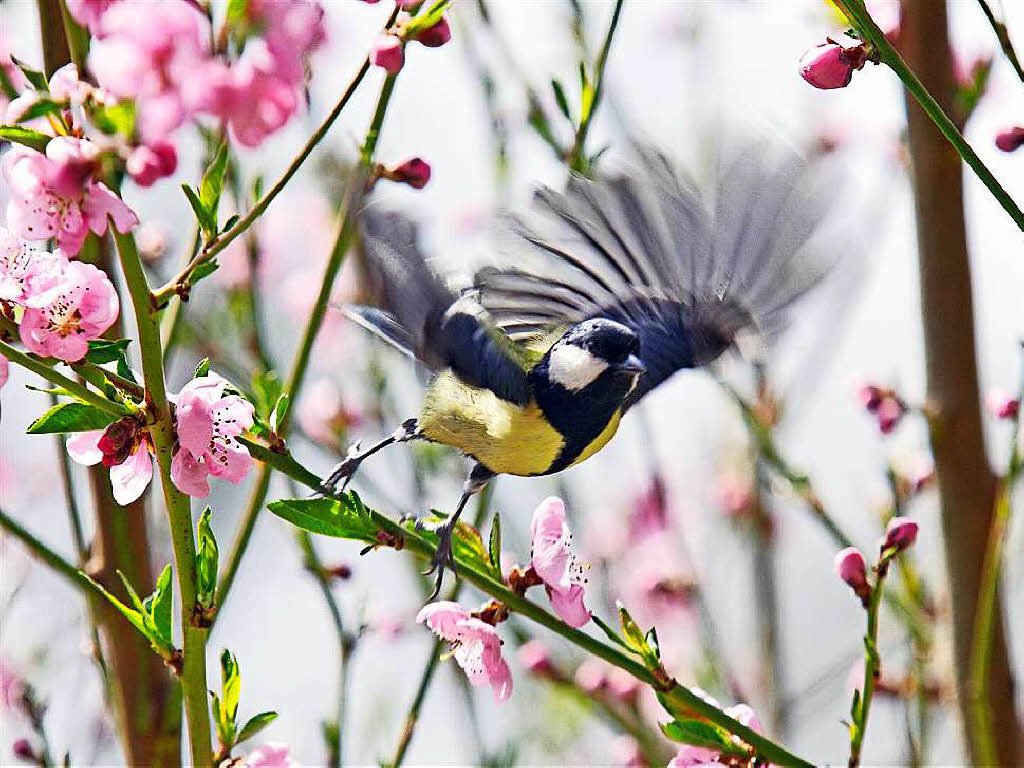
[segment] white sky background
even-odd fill
[[[918,401],[924,390],[912,206],[905,174],[893,164],[895,141],[903,125],[902,95],[892,72],[869,65],[846,90],[823,92],[808,87],[796,73],[799,56],[834,30],[818,2],[627,2],[607,70],[606,99],[591,135],[591,147],[611,143],[610,163],[632,132],[683,158],[700,158],[702,137],[721,124],[807,140],[827,127],[849,138],[850,174],[875,202],[865,228],[867,276],[844,327],[828,312],[797,318],[834,346],[828,367],[795,384],[781,440],[790,459],[810,473],[830,510],[866,549],[877,539],[876,511],[885,498],[884,457],[906,458],[925,446],[923,429],[911,420],[884,442],[852,395],[859,379],[876,378]],[[299,761],[313,766],[323,757],[318,721],[334,713],[336,665],[334,633],[314,584],[303,571],[287,525],[265,514],[210,648],[211,687],[217,684],[215,654],[228,645],[239,658],[243,675],[242,717],[271,708],[282,713],[265,737],[290,742]],[[496,203],[490,132],[478,82],[466,63],[456,24],[454,43],[434,51],[411,45],[380,141],[378,158],[385,163],[420,154],[433,165],[433,179],[422,193],[390,186],[380,196],[426,221],[432,252],[449,265],[483,254],[484,239],[468,237],[466,223],[483,218]],[[744,432],[735,411],[705,375],[686,373],[651,397],[645,411],[674,504],[712,596],[725,654],[740,672],[756,670],[757,644],[750,604],[753,587],[747,546],[714,507],[714,477],[724,461],[742,451]],[[40,567],[29,566],[19,546],[4,540],[1,594],[22,588],[2,620],[2,657],[24,669],[51,701],[50,730],[58,753],[70,746],[75,764],[116,761],[116,753],[89,754],[100,690],[89,660],[82,653],[81,599]],[[361,605],[371,619],[393,617],[405,624],[398,640],[369,635],[353,663],[346,757],[357,764],[390,755],[428,650],[427,632],[410,623],[419,601],[405,556],[383,551],[359,560],[355,544],[320,541],[326,561],[346,560],[356,567],[356,580],[340,588],[350,618]],[[832,573],[833,548],[797,502],[783,494],[777,504],[780,597],[786,690],[800,692],[861,645],[862,611]],[[1014,387],[1018,377],[1017,339],[1024,337],[1024,238],[969,171],[966,186],[982,385]],[[49,439],[22,434],[44,405],[44,397],[21,386],[33,381],[12,366],[0,423],[0,503],[37,533],[67,553],[72,552]],[[313,58],[312,107],[256,151],[241,152],[245,172],[275,179],[350,79],[390,7],[329,0],[330,46]],[[495,21],[533,85],[546,95],[549,77],[559,76],[573,98],[577,57],[568,25],[567,1],[490,2]],[[477,695],[486,743],[493,748],[510,739],[522,744],[522,760],[598,762],[607,757],[609,731],[589,725],[571,750],[555,751],[543,722],[553,704],[511,662],[517,691],[509,705],[495,706],[488,690]],[[605,452],[563,476],[573,492],[575,516],[616,524],[648,479],[640,431],[634,417]],[[846,762],[849,695],[845,669],[795,705],[787,746],[814,762]],[[1024,91],[1009,67],[998,61],[988,94],[968,126],[967,137],[1016,200],[1024,201],[1024,151],[1006,156],[992,146],[994,132],[1024,118]],[[442,665],[410,752],[409,763],[473,761],[464,705],[448,664]],[[537,182],[560,184],[564,171],[524,121],[525,103],[515,75],[501,68],[498,96],[511,128],[511,202],[521,206]],[[497,496],[508,544],[523,556],[530,512],[556,486],[549,480],[502,479]],[[148,191],[129,188],[126,196],[145,221],[161,222],[173,236],[189,229],[191,214],[175,183],[165,182]],[[872,715],[865,752],[867,764],[900,760],[903,728],[901,709],[881,700]],[[330,134],[329,146],[349,153],[367,125],[382,73],[374,71]],[[34,2],[7,0],[0,7],[5,34],[16,56],[39,62]],[[974,0],[950,2],[957,52],[968,58],[996,47]],[[220,547],[226,551],[248,494],[222,485],[211,499]],[[935,574],[941,545],[933,498],[912,509],[923,524],[917,553]],[[271,209],[271,217],[294,218],[318,192],[307,168]],[[282,316],[277,297],[268,300],[267,323],[278,359],[289,360],[297,332]],[[940,717],[933,730],[933,761],[958,760],[956,729]],[[1010,626],[1024,627],[1021,568],[1010,556]],[[585,3],[591,48],[595,50],[607,24],[611,3]],[[405,482],[406,458],[398,453],[367,469],[377,480]],[[288,259],[302,260],[330,234],[315,232],[290,244]],[[1008,24],[1024,49],[1024,6],[1007,1]],[[1005,430],[989,423],[991,455],[1001,468],[1006,456]],[[395,379],[411,415],[417,403],[409,374],[396,366]],[[179,173],[195,167],[196,144],[181,131]],[[316,360],[317,370],[343,379],[353,360]],[[456,500],[456,485],[430,488],[430,503],[443,508]],[[902,634],[885,621],[881,646],[899,657]],[[19,732],[0,720],[0,757]],[[473,3],[461,0],[463,19],[478,31]],[[169,384],[179,389],[193,360],[186,360]],[[1024,543],[1019,523],[1007,551],[1019,553]],[[483,31],[477,44],[489,61],[497,61]],[[1024,635],[1013,637],[1018,670],[1024,655]],[[328,468],[329,458],[309,453],[311,466]],[[277,484],[270,498],[288,493]]]

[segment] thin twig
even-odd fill
[[[978,0],[979,5],[992,28],[1005,55],[1020,79],[1024,83],[1024,70],[1014,48],[1005,23],[996,18],[987,0]]]

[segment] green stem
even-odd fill
[[[81,401],[120,418],[128,414],[129,410],[124,406],[109,400],[76,381],[64,376],[45,363],[32,356],[22,352],[4,341],[0,341],[0,354],[4,355],[8,360],[36,373],[43,378],[67,391],[68,393]]]
[[[322,324],[337,275],[340,270],[354,232],[356,205],[364,183],[364,175],[358,171],[353,171],[346,185],[345,197],[342,202],[338,232],[327,263],[318,296],[310,316],[299,348],[296,353],[284,391],[292,404],[296,403],[299,392],[305,378],[313,346]],[[215,622],[233,584],[243,556],[248,546],[257,517],[263,506],[269,487],[272,468],[265,463],[260,469],[246,512],[235,538],[229,558],[218,586],[213,622]],[[283,438],[287,436],[295,408],[291,406],[278,430],[278,435]]]
[[[376,109],[361,149],[361,163],[366,168],[370,168],[387,109],[398,75],[392,74],[386,77],[378,100]]]
[[[778,765],[795,766],[812,766],[808,762],[742,724],[674,680],[657,677],[634,657],[567,624],[541,607],[515,592],[473,563],[457,558],[457,572],[461,578],[502,603],[511,611],[519,614],[550,630],[581,649],[633,675],[636,679],[658,691],[670,713],[680,717],[701,717],[727,730],[755,749],[759,757]],[[264,446],[251,440],[241,439],[252,455],[277,470],[319,493],[324,491],[319,477],[298,463],[288,454],[272,452]],[[365,513],[379,530],[396,540],[402,540],[404,549],[421,558],[431,561],[437,548],[412,528],[401,525],[373,509],[365,508]]]
[[[1012,511],[1011,496],[1014,484],[1020,475],[1024,461],[1017,440],[1021,427],[1020,415],[1015,419],[1010,439],[1011,453],[1008,469],[998,486],[995,508],[981,573],[977,611],[975,618],[970,669],[970,694],[981,764],[994,765],[999,761],[989,699],[989,673],[991,660],[993,625],[995,615],[1004,547]],[[1024,403],[1024,382],[1017,400]]]
[[[978,0],[979,5],[996,35],[1002,50],[1020,79],[1024,83],[1024,70],[1014,48],[1005,23],[996,18],[987,0]]]
[[[856,768],[860,762],[861,749],[865,733],[875,686],[879,675],[880,661],[877,649],[879,611],[884,582],[888,567],[888,558],[883,556],[877,569],[877,577],[867,608],[867,632],[864,640],[865,650],[863,687],[859,705],[853,715],[854,725],[851,729],[851,740],[850,755],[848,764],[850,768]]]
[[[617,0],[613,11],[612,18],[595,66],[592,103],[581,113],[581,119],[570,154],[568,161],[571,168],[579,173],[588,173],[590,164],[585,155],[585,144],[587,135],[601,98],[604,82],[604,73],[614,34],[618,25],[624,0]]]
[[[399,768],[403,764],[406,753],[415,731],[426,693],[434,677],[443,648],[443,642],[439,639],[433,643],[427,662],[422,672],[416,693],[405,718],[403,726],[390,768]],[[472,525],[479,530],[487,518],[494,490],[494,481],[485,487],[480,493],[475,516]],[[461,591],[462,581],[456,581],[449,589],[443,599],[447,601],[456,601]]]
[[[181,623],[183,635],[183,667],[181,678],[183,697],[189,728],[189,738],[193,767],[198,768],[211,765],[212,745],[207,700],[206,651],[208,629],[198,625],[194,532],[189,497],[176,488],[171,478],[170,470],[175,439],[175,432],[167,399],[158,316],[132,234],[120,234],[110,222],[127,289],[131,298],[137,321],[139,349],[146,388],[146,401],[153,419],[149,429],[155,451],[171,534],[175,565],[181,598]]]
[[[175,294],[187,286],[190,273],[201,263],[214,257],[228,246],[232,241],[250,228],[287,184],[326,134],[343,110],[369,70],[370,63],[367,57],[334,107],[289,165],[285,172],[244,217],[227,231],[216,236],[206,243],[202,249],[174,278],[154,292],[154,299],[157,306],[162,306]],[[392,25],[398,13],[397,6],[386,23],[385,28]]]
[[[928,91],[871,18],[862,0],[835,0],[864,39],[870,42],[879,53],[882,62],[888,65],[903,83],[907,90],[954,148],[957,153],[974,171],[979,178],[1020,229],[1024,232],[1024,212],[1018,206],[979,157],[935,99]]]

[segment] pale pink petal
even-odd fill
[[[206,468],[212,476],[237,484],[244,480],[252,468],[253,461],[247,450],[240,444],[233,440],[222,443],[215,441],[213,447],[205,455]]]
[[[566,623],[573,627],[579,628],[591,620],[591,614],[584,604],[584,590],[582,586],[574,585],[564,590],[558,590],[547,587],[548,595],[555,613]]]
[[[82,207],[90,229],[97,234],[105,234],[107,227],[107,216],[111,217],[118,232],[125,234],[138,225],[139,219],[132,209],[126,204],[102,182],[93,182],[88,185]]]
[[[9,376],[9,361],[4,355],[0,354],[0,389],[7,383]]]
[[[180,448],[173,458],[171,466],[171,478],[175,486],[184,493],[190,496],[198,498],[206,498],[210,491],[206,468],[185,448]]]
[[[76,433],[69,436],[66,442],[66,448],[69,455],[76,463],[91,466],[100,462],[103,456],[98,447],[98,442],[105,430],[102,429]]]
[[[703,766],[709,768],[725,768],[725,764],[718,761],[719,753],[709,748],[686,745],[682,747],[674,758],[668,763],[668,768],[691,768],[697,766]]]
[[[117,503],[123,506],[127,505],[141,497],[152,478],[153,472],[153,464],[146,443],[142,441],[136,449],[122,464],[111,467],[109,473],[114,498]]]
[[[531,524],[532,544],[532,565],[537,573],[545,583],[557,588],[567,588],[571,585],[570,570],[572,559],[568,543],[569,534],[566,524],[564,502],[556,497],[548,497],[535,510]]]
[[[245,757],[242,768],[297,768],[298,764],[290,757],[288,744],[271,742],[256,748]]]
[[[469,618],[469,612],[457,603],[449,601],[440,601],[428,604],[421,609],[416,618],[416,623],[425,623],[427,627],[444,639],[450,641],[456,638],[458,622]]]

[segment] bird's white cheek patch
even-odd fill
[[[549,379],[571,391],[579,391],[591,383],[608,368],[608,363],[596,357],[583,348],[567,344],[563,344],[552,350],[549,359]]]

